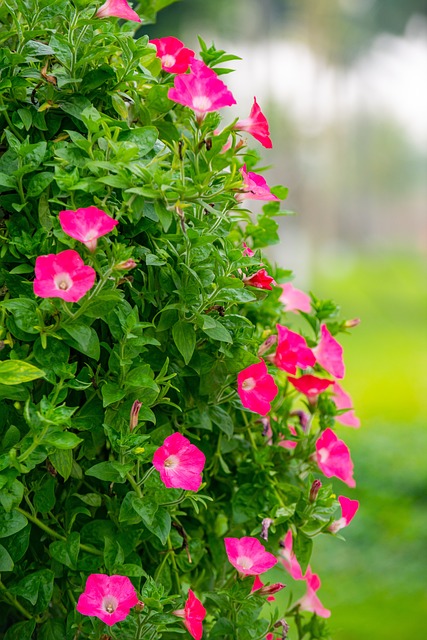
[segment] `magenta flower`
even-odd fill
[[[285,307],[285,311],[288,312],[302,311],[308,313],[311,311],[311,301],[310,296],[298,289],[293,287],[292,283],[288,282],[288,283],[278,285],[282,288],[283,292],[279,298],[279,301],[283,303]]]
[[[272,148],[272,142],[270,136],[269,127],[267,119],[261,110],[254,96],[254,102],[249,115],[248,119],[239,120],[234,127],[235,130],[244,131],[250,134],[266,148]]]
[[[244,284],[252,286],[258,288],[268,290],[272,290],[272,285],[276,285],[276,283],[272,277],[268,275],[267,271],[265,269],[261,269],[249,277],[245,277],[243,280]]]
[[[87,580],[84,592],[79,597],[76,608],[79,613],[88,616],[95,616],[99,618],[106,624],[111,626],[125,619],[128,615],[131,608],[135,606],[139,602],[136,591],[129,578],[124,576],[116,575],[109,576],[104,574],[91,574]]]
[[[305,577],[307,589],[306,594],[294,604],[299,605],[300,611],[306,611],[314,613],[321,617],[326,618],[330,617],[331,612],[324,607],[316,594],[322,584],[317,574],[313,574],[309,566]]]
[[[83,261],[79,254],[73,250],[66,250],[56,254],[51,254],[37,257],[35,267],[35,273],[36,277],[33,284],[35,295],[43,298],[58,297],[68,302],[76,302],[82,298],[92,287],[95,281],[96,273],[92,267],[84,265]]]
[[[316,456],[318,465],[323,474],[329,478],[333,476],[337,477],[351,487],[355,487],[356,484],[353,478],[353,463],[351,459],[349,449],[345,443],[337,437],[333,430],[328,427],[316,441]]]
[[[68,210],[61,211],[59,214],[59,219],[62,229],[67,235],[85,244],[89,250],[94,251],[96,247],[98,238],[112,231],[118,222],[101,210],[91,205],[90,207],[77,209],[76,211]]]
[[[243,248],[242,255],[246,257],[252,257],[256,254],[255,253],[244,241],[243,244]]]
[[[199,599],[195,595],[191,589],[188,590],[188,597],[184,609],[173,611],[174,615],[178,616],[184,619],[184,624],[191,636],[196,640],[201,640],[203,633],[202,621],[206,616],[206,610]]]
[[[297,442],[293,440],[288,440],[283,438],[279,441],[278,445],[284,448],[291,450],[297,447]],[[297,436],[296,428],[292,425],[288,425],[288,428],[292,435]]]
[[[298,580],[304,579],[300,565],[295,555],[292,550],[293,544],[292,531],[289,529],[281,546],[280,555],[284,568],[286,569],[293,579]]]
[[[191,61],[194,57],[194,51],[185,47],[182,41],[174,37],[171,36],[158,39],[155,39],[148,41],[152,44],[156,46],[157,52],[157,56],[161,61],[162,69],[167,72],[180,74],[181,73],[185,73],[188,69]]]
[[[277,367],[291,374],[296,374],[297,367],[304,369],[314,366],[316,359],[312,351],[307,345],[306,340],[299,334],[288,329],[288,328],[277,323],[278,337],[278,344],[274,360]]]
[[[178,488],[186,490],[197,491],[200,487],[202,480],[201,474],[205,464],[205,455],[185,437],[179,433],[174,433],[165,439],[163,445],[155,451],[153,459],[153,465],[159,471],[161,479],[167,488]]]
[[[346,426],[356,428],[360,427],[360,421],[355,414],[352,408],[352,401],[350,396],[342,388],[336,381],[332,387],[333,393],[332,398],[338,410],[348,409],[347,411],[335,417],[335,420]]]
[[[344,377],[345,372],[345,368],[343,360],[343,348],[331,334],[325,324],[321,324],[321,338],[317,346],[312,350],[319,364],[329,373],[336,378],[340,379]]]
[[[169,89],[168,94],[169,99],[192,109],[196,114],[197,120],[202,120],[207,112],[215,111],[226,106],[230,106],[236,103],[235,99],[224,83],[220,80],[215,72],[202,62],[192,59],[190,66],[190,73],[176,75],[174,81],[174,87]]]
[[[102,18],[111,17],[116,17],[137,22],[141,22],[141,20],[137,13],[130,7],[126,0],[107,0],[98,10],[94,17]]]
[[[315,402],[318,395],[326,390],[329,386],[333,384],[333,380],[329,380],[324,378],[320,378],[307,374],[297,378],[288,375],[289,382],[301,393],[307,396],[308,400],[311,402]]]
[[[224,541],[229,562],[243,575],[259,575],[271,569],[278,561],[274,555],[266,551],[264,547],[260,541],[253,537],[243,537],[241,538],[225,538]]]
[[[343,528],[349,525],[356,513],[359,507],[359,500],[352,500],[344,496],[339,496],[338,498],[341,508],[342,517],[331,524],[328,529],[333,533],[336,533]]]
[[[265,362],[262,360],[258,363],[251,365],[239,373],[237,378],[238,384],[238,392],[243,406],[261,415],[265,416],[271,409],[271,403],[278,394],[278,390],[273,377],[268,372]]]
[[[259,592],[259,595],[267,595],[267,601],[274,601],[275,599],[274,594],[286,587],[286,585],[282,583],[277,583],[267,586],[265,586],[258,575],[256,575],[254,581],[251,591],[251,593]]]
[[[239,169],[243,179],[243,192],[236,194],[236,199],[240,202],[246,199],[250,199],[266,201],[277,201],[280,199],[272,194],[270,188],[267,184],[266,180],[260,175],[253,172],[246,172],[246,165],[245,165]]]

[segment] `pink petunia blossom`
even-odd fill
[[[205,463],[205,455],[185,437],[179,433],[174,433],[165,439],[163,445],[155,451],[153,459],[153,465],[159,471],[161,479],[167,488],[178,488],[186,490],[197,491],[202,483],[202,473]]]
[[[157,39],[155,39],[148,41],[152,44],[156,46],[157,52],[157,56],[161,61],[162,69],[167,72],[180,74],[181,73],[185,73],[188,69],[191,61],[194,57],[194,51],[185,47],[183,43],[175,37],[170,36]]]
[[[256,254],[255,253],[244,241],[243,244],[243,248],[242,255],[246,257],[252,257]]]
[[[311,311],[311,301],[310,296],[293,286],[289,281],[288,283],[278,285],[282,288],[283,292],[279,298],[279,301],[283,303],[285,307],[285,311],[288,312],[302,311],[308,313]]]
[[[297,378],[288,375],[289,382],[301,393],[307,396],[307,397],[310,402],[314,402],[319,394],[324,392],[329,386],[333,384],[333,380],[329,380],[324,378],[320,378],[309,374],[307,374]]]
[[[337,477],[351,487],[355,487],[356,484],[353,478],[353,463],[351,459],[349,449],[345,443],[337,437],[333,430],[328,427],[316,441],[316,456],[318,465],[323,474],[329,478],[333,476]]]
[[[286,585],[282,583],[277,583],[267,586],[265,586],[258,575],[256,575],[254,581],[251,591],[251,593],[259,592],[259,595],[267,595],[267,601],[274,601],[275,599],[274,594],[286,587]]]
[[[190,66],[190,73],[176,75],[174,81],[174,87],[170,88],[168,92],[169,99],[190,108],[195,112],[196,116],[199,121],[203,119],[206,113],[215,111],[226,106],[230,106],[236,103],[235,99],[224,83],[219,79],[216,73],[201,61],[192,60]]]
[[[321,585],[321,584],[318,574],[313,574],[309,566],[305,577],[307,589],[306,594],[294,604],[299,605],[300,611],[306,611],[314,613],[323,618],[328,618],[332,613],[324,607],[316,594]]]
[[[336,378],[340,379],[344,377],[345,371],[345,367],[343,359],[343,348],[335,338],[331,334],[325,324],[321,324],[321,338],[317,346],[313,348],[313,352],[319,364],[329,373]]]
[[[331,524],[328,529],[333,533],[336,533],[343,528],[349,525],[356,513],[359,507],[359,500],[352,500],[344,496],[339,496],[338,498],[341,508],[342,517]]]
[[[249,115],[248,119],[239,120],[234,127],[235,130],[244,131],[250,134],[266,148],[272,148],[272,142],[270,136],[269,127],[267,119],[261,110],[254,96],[254,102]]]
[[[202,622],[206,616],[206,610],[199,599],[195,595],[193,591],[189,588],[188,597],[184,609],[174,611],[173,614],[184,619],[184,624],[191,636],[196,640],[201,640],[203,633],[203,627]]]
[[[242,192],[236,194],[236,199],[240,202],[247,199],[250,199],[266,201],[277,201],[280,199],[273,194],[272,193],[265,179],[261,175],[254,172],[246,172],[246,165],[245,165],[239,169],[243,179]]]
[[[281,544],[280,555],[284,568],[286,569],[293,579],[298,580],[304,579],[300,565],[295,555],[292,550],[293,546],[292,532],[290,528],[286,535],[284,540]]]
[[[64,210],[59,213],[59,219],[62,229],[67,235],[84,243],[89,250],[94,251],[97,245],[97,239],[111,232],[118,223],[118,222],[103,211],[91,205],[90,207],[77,209],[76,211],[70,210]]]
[[[277,558],[272,554],[266,551],[264,547],[260,541],[253,537],[244,537],[240,538],[225,538],[224,541],[229,562],[243,575],[258,575],[267,571],[277,564]]]
[[[299,334],[288,329],[288,328],[277,323],[278,337],[278,344],[274,360],[277,367],[291,374],[295,374],[298,368],[305,369],[314,366],[316,359],[312,351],[307,345],[306,340]]]
[[[298,443],[296,442],[297,441],[284,439],[282,438],[278,443],[278,445],[284,448],[291,450],[297,447]],[[296,436],[297,434],[295,427],[292,425],[288,425],[288,428],[292,435]]]
[[[139,16],[129,5],[126,0],[107,0],[98,10],[94,16],[100,18],[112,17],[116,17],[137,22],[141,22],[141,18]]]
[[[258,288],[268,290],[272,290],[272,285],[277,285],[273,277],[269,276],[265,269],[261,269],[249,277],[245,277],[243,280],[244,284],[252,286]]]
[[[36,277],[33,283],[34,291],[35,295],[43,298],[58,297],[68,302],[76,302],[82,298],[92,287],[95,281],[96,273],[92,267],[85,265],[81,257],[76,251],[69,249],[56,254],[51,254],[37,257],[35,265],[35,273]]]
[[[241,371],[237,376],[238,386],[238,392],[243,406],[261,415],[265,416],[271,409],[271,403],[278,394],[278,388],[275,383],[273,377],[268,372],[265,362],[262,359],[260,362],[252,365]]]
[[[360,421],[355,414],[352,408],[352,401],[350,396],[342,388],[336,381],[332,388],[333,393],[332,398],[338,410],[348,409],[347,411],[335,417],[335,420],[346,426],[356,428],[360,427]]]
[[[125,619],[128,615],[131,608],[135,606],[139,602],[136,591],[129,578],[124,576],[119,575],[91,574],[87,580],[84,591],[79,597],[76,608],[80,614],[88,616],[96,616],[109,626],[111,626]]]

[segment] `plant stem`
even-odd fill
[[[13,606],[25,617],[29,620],[35,619],[37,621],[39,620],[38,616],[34,616],[30,613],[29,613],[27,609],[21,605],[17,599],[8,592],[7,588],[0,579],[0,592],[2,592],[4,600]]]

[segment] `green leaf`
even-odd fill
[[[123,483],[126,473],[131,469],[133,465],[120,465],[119,463],[107,462],[102,462],[93,466],[85,472],[87,476],[92,476],[100,480],[111,482]]]
[[[94,329],[83,324],[75,323],[71,325],[64,325],[63,329],[71,338],[66,337],[65,341],[79,351],[96,360],[99,360],[100,354],[100,348],[98,336]]]
[[[115,289],[107,291],[101,291],[88,305],[84,313],[85,316],[93,318],[101,318],[105,317],[107,313],[114,309],[118,302],[123,299],[123,292]]]
[[[14,507],[18,507],[22,500],[24,491],[24,485],[16,479],[12,480],[7,481],[7,485],[3,487],[0,492],[0,502],[2,506],[6,512],[10,512]]]
[[[25,527],[28,523],[27,518],[14,509],[10,513],[2,512],[0,510],[0,538],[4,538],[12,535],[18,532]]]
[[[169,512],[165,508],[159,507],[157,511],[154,519],[152,524],[145,523],[146,527],[157,537],[158,537],[162,544],[166,546],[167,539],[171,529],[171,518]]]
[[[63,564],[71,569],[75,570],[80,548],[80,534],[76,532],[71,532],[66,541],[57,541],[50,544],[49,550],[52,558]]]
[[[0,383],[6,385],[13,385],[31,381],[45,376],[45,372],[39,369],[33,365],[24,361],[16,360],[0,361]]]
[[[0,545],[0,573],[3,572],[8,572],[12,571],[14,567],[14,563],[12,558],[7,550],[3,545]]]
[[[54,507],[56,500],[55,494],[55,490],[57,483],[54,478],[50,476],[46,479],[41,487],[35,492],[33,500],[36,511],[43,513],[47,513]]]
[[[41,627],[38,633],[37,640],[63,640],[66,636],[64,624],[61,620],[55,619],[48,619]]]
[[[119,135],[119,141],[126,141],[135,144],[138,148],[139,157],[145,156],[148,152],[152,150],[158,138],[158,132],[155,127],[147,126],[145,127],[132,129],[125,131],[121,131]]]
[[[301,567],[301,570],[304,575],[311,557],[313,545],[313,540],[300,532],[298,534],[293,540],[293,547],[292,549]]]
[[[49,460],[57,472],[66,480],[69,478],[72,470],[73,462],[73,457],[72,450],[71,449],[67,450],[58,450],[53,453],[49,455]]]
[[[209,416],[214,424],[215,424],[229,437],[233,436],[234,426],[233,421],[228,412],[220,406],[215,406],[213,407],[209,407]]]
[[[103,401],[103,407],[106,407],[121,400],[125,397],[126,393],[125,389],[121,387],[116,383],[112,382],[108,382],[102,386],[101,390]]]
[[[101,506],[102,502],[102,499],[100,495],[96,493],[81,494],[75,493],[76,494],[72,494],[77,497],[86,504],[93,507],[97,507]]]
[[[40,195],[54,179],[54,172],[42,172],[32,177],[29,183],[27,190],[27,197],[36,197]]]
[[[281,185],[278,185],[271,188],[271,193],[277,197],[281,200],[285,200],[288,196],[289,190],[288,188]]]
[[[47,435],[43,442],[45,444],[51,445],[59,449],[67,450],[76,447],[83,440],[72,432],[64,431],[54,431]]]
[[[37,303],[33,300],[22,298],[18,298],[16,299],[3,302],[1,306],[11,312],[18,328],[28,333],[38,334],[40,329],[34,328],[40,323],[37,315]]]
[[[185,364],[189,364],[194,351],[196,343],[196,336],[194,328],[194,325],[185,321],[178,321],[174,326],[172,330],[173,339],[179,352],[180,352],[184,360]]]
[[[11,593],[22,597],[29,601],[33,606],[37,604],[37,608],[39,611],[45,609],[49,603],[52,597],[54,582],[54,573],[46,568],[28,575],[22,579],[19,583],[10,589]]]
[[[152,526],[154,518],[158,509],[158,505],[153,501],[146,497],[142,498],[134,497],[132,500],[132,507],[141,518],[146,526]]]
[[[115,77],[116,74],[114,68],[106,64],[104,64],[99,67],[88,72],[84,77],[81,84],[82,90],[89,92],[105,84],[109,80]]]
[[[204,320],[204,324],[202,329],[210,338],[224,342],[231,343],[233,342],[232,337],[229,331],[217,320],[207,315]]]
[[[22,622],[20,622],[13,625],[7,630],[3,640],[32,640],[36,624],[35,619]]]

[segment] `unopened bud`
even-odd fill
[[[270,527],[273,523],[273,519],[269,518],[264,518],[262,521],[262,528],[261,532],[260,537],[265,540],[268,541],[268,532]]]
[[[289,625],[287,623],[284,619],[282,619],[280,620],[274,624],[274,627],[277,628],[282,627],[282,640],[286,640],[289,629]]]
[[[260,346],[257,353],[258,356],[261,356],[269,350],[277,341],[277,335],[270,335]]]
[[[276,584],[261,587],[258,591],[259,594],[264,595],[271,595],[278,592],[279,591],[286,587],[286,585],[282,583],[274,583]]]
[[[119,263],[115,265],[115,269],[122,270],[128,270],[133,268],[137,266],[137,264],[134,259],[129,259],[127,260]]]
[[[135,611],[139,613],[143,611],[145,605],[144,602],[140,601],[134,606]]]
[[[343,326],[346,328],[353,328],[359,325],[361,321],[361,319],[359,318],[356,318],[352,319],[345,321]]]
[[[135,427],[137,426],[138,422],[138,417],[142,404],[142,402],[135,400],[133,404],[131,409],[130,416],[129,430],[132,432]]]
[[[310,503],[311,502],[315,502],[318,496],[319,491],[322,485],[321,481],[317,479],[313,481],[310,491],[309,496]]]
[[[298,417],[300,424],[301,427],[306,433],[308,430],[310,419],[310,415],[307,413],[301,410],[297,410],[290,412],[289,416],[294,416]]]

